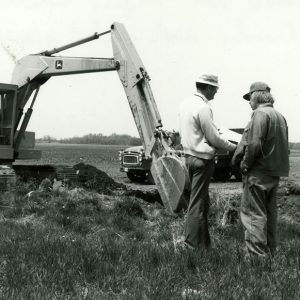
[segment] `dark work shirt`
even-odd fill
[[[273,104],[262,104],[256,109],[253,112],[251,120],[245,129],[242,141],[244,144],[244,153],[241,164],[241,169],[251,173],[260,172],[272,176],[288,176],[289,172],[289,158],[288,135],[288,127],[285,118],[277,111],[273,108]]]

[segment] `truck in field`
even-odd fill
[[[127,176],[132,182],[137,183],[145,183],[154,184],[153,178],[150,171],[151,165],[151,157],[146,156],[143,146],[132,146],[134,147],[129,147],[119,152],[120,170],[121,172],[125,172]],[[213,180],[222,182],[227,181],[233,177],[238,181],[241,181],[242,176],[239,170],[234,170],[231,166],[231,154],[227,151],[222,151],[218,150],[214,158],[215,162],[215,170],[213,176]],[[233,137],[230,138],[231,142],[238,143],[241,137],[241,135],[244,129],[242,128],[231,128],[230,131],[234,133]],[[181,151],[180,142],[180,137],[172,146],[176,149],[180,156]]]

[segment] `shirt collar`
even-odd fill
[[[252,116],[253,116],[255,111],[256,111],[260,108],[267,107],[273,107],[273,104],[271,103],[261,103],[263,104],[259,104],[259,106],[252,112]]]
[[[273,107],[273,104],[271,103],[262,103],[264,104],[259,104],[259,107]]]
[[[260,108],[267,107],[273,107],[273,104],[271,103],[261,103],[263,104],[259,104],[259,105],[253,112]]]
[[[200,92],[196,92],[194,95],[199,97],[203,99],[204,102],[208,104],[209,102],[207,98],[201,93]]]

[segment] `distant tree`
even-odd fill
[[[289,143],[290,150],[291,149],[300,149],[300,143],[296,143],[293,142]]]
[[[129,145],[133,146],[137,146],[142,144],[142,142],[140,138],[136,137],[131,137],[129,144]]]
[[[57,142],[57,139],[54,137],[49,136],[51,135],[46,135],[41,138],[36,140],[38,142],[42,142],[46,143]]]

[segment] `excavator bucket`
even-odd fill
[[[188,204],[187,198],[188,176],[184,162],[181,157],[177,156],[175,150],[169,147],[165,137],[160,116],[149,84],[150,78],[124,26],[119,23],[114,23],[111,27],[111,33],[114,58],[118,63],[118,67],[117,71],[124,88],[146,154],[152,158],[152,163],[151,172],[164,205],[169,211],[177,213],[181,210],[186,208]]]
[[[151,173],[154,178],[157,187],[165,207],[170,211],[178,213],[186,209],[188,205],[189,193],[189,183],[186,169],[179,157],[173,156],[162,156],[152,162]]]

